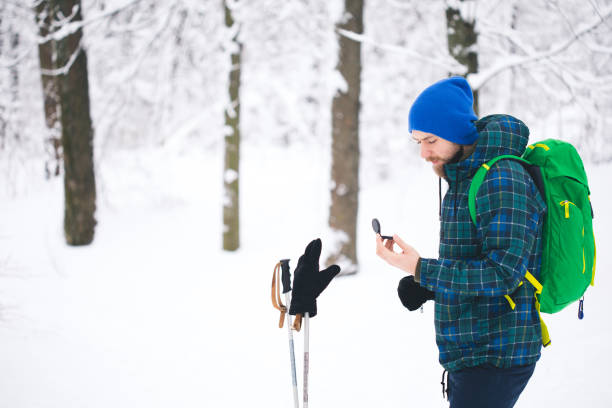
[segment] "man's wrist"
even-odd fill
[[[415,282],[420,283],[421,269],[421,258],[419,257],[417,261],[417,262],[414,273],[414,278]]]

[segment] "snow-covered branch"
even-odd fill
[[[355,33],[344,29],[335,29],[339,34],[345,37],[363,44],[367,44],[377,48],[395,53],[407,55],[417,60],[443,69],[449,72],[460,74],[466,73],[466,68],[450,57],[445,60],[440,60],[423,55],[416,51],[403,47],[395,45],[382,43],[376,41],[364,35]]]
[[[27,48],[29,49],[24,50],[20,55],[13,59],[5,59],[0,57],[0,68],[4,68],[6,69],[14,67],[20,64],[22,61],[26,59],[32,50],[32,48]]]
[[[574,31],[573,36],[558,44],[551,46],[549,50],[542,52],[533,52],[525,56],[512,56],[494,65],[490,68],[482,72],[471,74],[467,77],[471,85],[476,90],[480,88],[490,80],[502,72],[510,68],[550,58],[560,54],[567,50],[573,44],[582,37],[596,28],[606,21],[606,19],[612,15],[612,6],[603,12],[597,18]],[[521,43],[522,48],[526,51],[529,47]],[[520,44],[515,38],[510,37],[516,44]]]
[[[167,12],[166,17],[162,23],[157,29],[151,36],[137,57],[136,56],[135,62],[126,79],[131,79],[137,74],[147,55],[153,47],[155,43],[170,26],[170,22],[175,13],[176,9],[176,4],[169,8],[171,9]]]
[[[88,25],[107,18],[115,16],[128,8],[134,6],[143,0],[130,0],[127,3],[81,21],[71,21],[79,10],[75,8],[70,15],[52,23],[54,27],[60,27],[46,36],[37,37],[37,45],[43,44],[52,40],[59,41],[73,34],[84,27]],[[0,68],[10,68],[19,64],[33,51],[33,47],[28,47],[15,58],[8,60],[0,57]],[[76,57],[72,56],[70,59],[71,62],[66,66],[52,70],[47,70],[42,74],[49,75],[55,75],[67,72]],[[28,12],[32,10],[16,3],[12,6],[20,6],[24,10]],[[39,3],[36,1],[34,6]],[[80,51],[80,47],[76,52]]]
[[[112,17],[142,1],[143,0],[131,0],[122,5],[80,21],[68,22],[71,21],[75,13],[67,17],[60,23],[55,22],[54,24],[60,27],[60,28],[45,36],[38,39],[38,43],[41,44],[45,43],[51,40],[59,41],[73,34],[84,27],[98,21]]]
[[[42,74],[48,76],[52,76],[67,75],[71,68],[74,63],[78,57],[82,50],[82,38],[77,47],[71,55],[68,61],[64,66],[57,68],[51,70],[40,68]]]
[[[584,42],[585,46],[591,51],[597,53],[608,54],[612,55],[612,47],[608,47],[588,42]]]

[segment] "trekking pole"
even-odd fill
[[[291,367],[293,395],[294,399],[294,407],[299,408],[298,392],[297,388],[296,367],[294,349],[294,343],[292,329],[291,314],[286,313],[287,328],[288,332],[289,346]],[[289,263],[289,258],[281,260],[283,294],[284,292],[286,305],[290,304],[291,281],[291,277]]]
[[[304,369],[303,378],[303,408],[308,408],[308,386],[309,364],[309,319],[310,317],[307,311],[304,316],[304,362],[303,371]]]
[[[296,371],[294,351],[294,345],[291,324],[291,320],[290,316],[287,312],[287,307],[282,304],[280,297],[280,290],[279,286],[281,279],[283,284],[283,291],[286,303],[289,304],[289,292],[291,291],[290,282],[289,259],[283,259],[276,265],[273,273],[271,297],[272,301],[274,307],[281,312],[279,322],[279,328],[282,328],[286,317],[288,330],[290,358],[292,374],[292,384],[294,399],[294,408],[299,408],[297,389]],[[282,268],[282,276],[279,276],[279,273]]]
[[[309,319],[317,315],[316,299],[327,286],[330,282],[341,270],[338,265],[332,265],[321,271],[319,269],[319,259],[321,254],[322,244],[320,239],[315,239],[308,244],[303,255],[299,258],[297,267],[295,267],[291,302],[289,312],[291,315],[295,315],[293,326],[294,330],[300,331],[302,322],[304,319],[304,343],[303,408],[308,408],[309,397],[308,393],[309,369]]]

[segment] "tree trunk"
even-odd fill
[[[356,245],[357,238],[356,234],[358,210],[359,178],[359,162],[360,158],[359,141],[360,84],[361,62],[361,44],[338,34],[339,48],[338,64],[336,68],[346,83],[336,91],[332,104],[332,156],[331,175],[332,181],[329,225],[338,241],[333,246],[339,248],[339,252],[331,254],[326,262],[340,264],[343,274],[356,273],[358,268]],[[337,28],[361,34],[363,30],[363,0],[345,0],[345,11],[341,22],[337,23]]]
[[[509,72],[510,77],[508,93],[508,104],[507,113],[514,114],[517,105],[516,101],[517,99],[516,95],[517,81],[517,67],[512,67]],[[519,13],[520,13],[518,5],[515,1],[512,6],[512,10],[510,26],[513,31],[517,29]],[[517,48],[513,42],[510,42],[510,55],[517,55]]]
[[[18,142],[20,138],[20,131],[22,127],[22,121],[19,90],[20,82],[20,66],[14,61],[19,57],[20,37],[20,30],[14,20],[12,21],[3,4],[0,8],[0,38],[0,54],[6,60],[10,62],[7,71],[8,75],[6,78],[9,85],[5,88],[6,94],[0,104],[0,148],[4,149],[9,141]]]
[[[57,77],[59,90],[61,133],[64,163],[65,209],[64,228],[66,240],[69,245],[86,245],[92,242],[95,228],[96,192],[93,156],[93,131],[90,112],[87,62],[86,51],[81,47],[82,29],[80,28],[73,33],[57,41],[57,59],[56,64],[59,70],[66,69]],[[75,12],[72,22],[82,21],[81,6],[80,0],[55,0],[51,2],[56,21]]]
[[[460,10],[449,5],[446,11],[448,50],[452,57],[467,68],[466,77],[468,74],[478,72],[478,54],[476,48],[478,34],[475,30],[475,18],[466,18],[462,14]],[[474,91],[474,111],[478,117],[479,114],[478,91]],[[474,0],[459,0],[466,5]]]
[[[49,156],[46,161],[45,166],[45,170],[47,178],[60,175],[61,155],[61,133],[59,117],[60,113],[59,106],[59,99],[58,81],[56,76],[49,73],[57,67],[56,63],[56,45],[54,40],[50,40],[39,44],[38,48],[39,54],[39,63],[41,70],[41,79],[43,92],[45,121],[47,129],[47,134],[45,138],[45,144],[49,152]],[[39,36],[43,38],[50,34],[51,10],[50,5],[48,1],[41,1],[35,6],[36,20],[39,30]]]
[[[10,81],[11,97],[10,104],[11,104],[9,117],[16,123],[12,130],[12,136],[17,142],[20,138],[19,132],[21,128],[19,108],[19,69],[17,65],[12,65],[10,69]],[[19,53],[18,51],[20,39],[17,28],[11,25],[10,41],[11,55],[15,59]]]
[[[6,146],[6,142],[7,122],[6,115],[7,107],[3,103],[4,101],[0,97],[0,150],[4,150]],[[5,4],[0,2],[0,30],[4,30],[2,23],[6,17]],[[4,56],[5,52],[4,48],[4,37],[0,34],[0,56]]]
[[[225,111],[225,127],[226,131],[225,138],[224,183],[223,220],[224,225],[223,234],[223,249],[227,251],[233,251],[238,249],[240,245],[239,234],[240,219],[239,200],[240,119],[240,80],[242,47],[238,38],[238,29],[234,25],[232,11],[225,2],[225,23],[227,28],[235,31],[232,41],[231,67],[229,77],[229,103]]]

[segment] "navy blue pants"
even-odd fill
[[[488,364],[464,369],[448,373],[448,396],[451,408],[510,408],[514,406],[534,371],[535,364],[508,368],[499,368]]]

